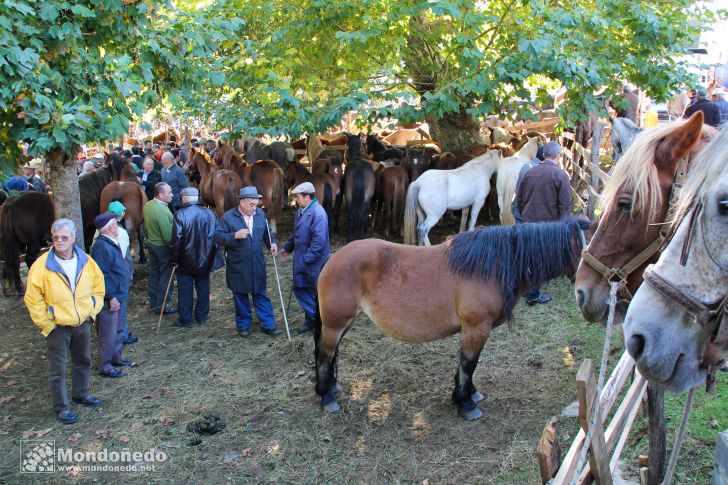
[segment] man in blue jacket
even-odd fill
[[[236,324],[240,336],[246,338],[250,336],[250,326],[252,319],[249,299],[251,295],[260,323],[262,332],[272,336],[280,335],[280,331],[275,326],[273,307],[266,291],[266,265],[264,251],[265,246],[274,254],[278,251],[275,237],[269,231],[265,213],[257,207],[262,197],[253,186],[240,189],[238,206],[226,212],[218,221],[215,233],[215,242],[226,249],[226,281],[233,294]]]
[[[91,248],[91,256],[103,273],[106,292],[104,298],[104,304],[98,316],[97,323],[97,331],[99,343],[99,371],[101,376],[114,378],[125,377],[123,373],[114,367],[132,366],[134,362],[122,359],[121,354],[123,343],[123,323],[121,319],[125,312],[122,307],[127,304],[130,279],[129,268],[117,240],[118,228],[116,217],[114,213],[103,213],[95,218],[94,223],[100,234]]]
[[[317,279],[330,254],[328,223],[326,212],[316,199],[314,186],[309,182],[304,182],[296,187],[291,191],[297,204],[300,208],[296,215],[294,223],[294,233],[285,244],[281,253],[281,259],[285,259],[288,253],[294,253],[293,266],[293,276],[294,292],[305,314],[305,321],[299,329],[299,333],[304,333],[313,329],[317,297]]]

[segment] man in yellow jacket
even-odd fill
[[[47,342],[47,355],[52,402],[59,421],[64,424],[72,424],[79,418],[70,410],[65,380],[68,352],[70,348],[72,364],[72,402],[90,407],[99,407],[101,400],[89,394],[89,379],[91,367],[90,338],[92,321],[103,307],[105,291],[103,274],[95,262],[75,244],[76,226],[70,219],[57,219],[50,228],[54,247],[38,258],[30,268],[24,300],[33,321],[40,329]]]

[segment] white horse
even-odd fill
[[[505,158],[500,162],[497,173],[496,186],[501,224],[504,225],[511,225],[516,222],[512,213],[511,204],[514,198],[518,176],[522,167],[533,160],[536,156],[540,142],[539,138],[535,137],[530,139],[515,155]]]
[[[613,161],[616,162],[627,150],[634,140],[637,135],[643,131],[643,128],[638,127],[637,125],[627,118],[620,118],[618,117],[612,121],[612,130],[611,134],[613,151],[612,154]]]
[[[431,245],[428,236],[429,230],[433,227],[448,209],[455,210],[462,209],[460,232],[464,232],[468,214],[470,213],[469,230],[473,230],[479,213],[490,190],[490,179],[503,157],[498,150],[491,150],[454,170],[430,170],[425,172],[414,182],[410,186],[407,193],[404,223],[404,244],[416,244],[415,225],[418,233],[420,245]]]
[[[645,271],[645,284],[641,285],[629,306],[624,325],[625,340],[629,352],[641,373],[649,380],[663,385],[672,392],[682,392],[704,382],[710,370],[723,366],[728,355],[728,245],[728,129],[723,129],[700,154],[690,169],[690,176],[681,194],[677,220],[681,221],[674,236],[656,264]],[[686,251],[688,257],[680,261]]]

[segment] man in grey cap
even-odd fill
[[[216,252],[215,242],[216,218],[214,212],[199,205],[199,192],[197,188],[186,188],[181,190],[182,207],[174,215],[171,250],[171,264],[177,267],[178,299],[179,318],[173,326],[189,328],[193,326],[193,285],[196,289],[197,301],[194,307],[194,318],[200,326],[205,325],[209,312],[210,286],[210,275]]]
[[[330,252],[328,222],[326,213],[315,197],[315,189],[312,183],[304,182],[296,187],[291,191],[299,208],[295,217],[293,234],[285,244],[281,253],[281,260],[285,259],[287,253],[294,253],[293,266],[293,279],[294,293],[305,314],[304,322],[299,329],[300,334],[313,330],[317,297],[317,280],[323,266],[328,259]]]
[[[695,89],[695,95],[696,101],[686,109],[683,117],[688,118],[698,111],[702,111],[704,115],[704,123],[714,127],[717,127],[720,123],[720,114],[718,106],[713,102],[708,99],[707,88],[700,86]]]
[[[269,231],[266,215],[258,206],[262,197],[253,186],[240,188],[239,206],[228,211],[219,219],[215,235],[215,242],[226,249],[227,260],[226,274],[227,286],[232,290],[235,307],[235,321],[240,336],[246,338],[250,336],[250,327],[252,320],[249,298],[251,295],[260,323],[262,332],[272,336],[280,335],[280,331],[275,326],[273,307],[266,290],[266,263],[264,253],[266,246],[274,255],[277,250],[277,243],[273,234]]]

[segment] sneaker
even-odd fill
[[[531,300],[527,300],[526,303],[529,306],[533,306],[537,304],[545,304],[551,301],[552,297],[545,295],[540,295],[539,297]]]
[[[58,421],[64,424],[71,424],[76,423],[78,419],[77,415],[73,413],[69,408],[58,413],[57,416]]]
[[[72,398],[72,402],[76,404],[80,404],[91,408],[99,407],[102,403],[101,399],[97,398],[93,396],[87,395],[86,397],[80,398]]]

